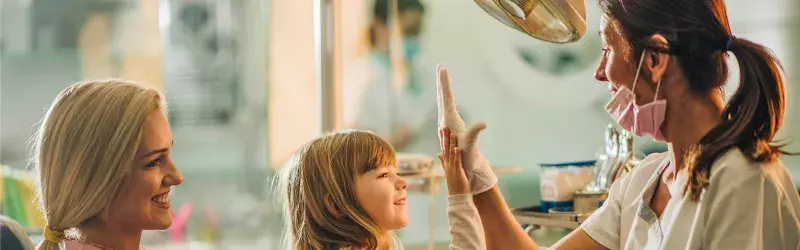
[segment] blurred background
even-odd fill
[[[265,0],[0,0],[0,118],[1,212],[21,222],[36,240],[44,223],[34,209],[28,169],[29,141],[35,125],[57,93],[69,84],[82,80],[114,77],[137,81],[163,91],[168,99],[169,117],[175,139],[174,158],[186,181],[172,191],[176,222],[168,231],[147,232],[142,242],[147,249],[278,249],[284,223],[272,188],[275,172],[303,144],[321,134],[325,114],[332,118],[334,128],[370,129],[391,142],[399,152],[433,156],[437,153],[435,86],[436,64],[445,63],[450,71],[459,108],[467,123],[483,120],[490,124],[481,137],[481,150],[496,167],[510,169],[513,174],[499,174],[501,190],[512,208],[530,207],[541,202],[539,164],[593,160],[603,153],[605,128],[611,121],[603,108],[610,97],[605,84],[598,83],[592,76],[601,55],[598,12],[594,0],[588,0],[588,34],[577,43],[558,45],[535,40],[496,21],[471,0],[365,0],[331,1],[334,35],[328,37],[336,52],[332,72],[318,71],[314,19],[315,1]],[[789,108],[780,138],[788,138],[789,151],[800,152],[800,105],[797,101],[800,91],[792,82],[800,70],[800,18],[800,1],[782,0],[745,1],[727,0],[728,14],[735,34],[771,47],[786,69]],[[449,238],[446,214],[446,190],[434,187],[442,181],[430,178],[419,194],[409,195],[410,226],[398,232],[407,249],[445,248]],[[320,73],[335,77],[331,106],[321,110]],[[635,149],[643,154],[667,150],[664,145],[653,143],[650,138],[635,138]],[[797,182],[800,178],[800,157],[784,157]],[[729,89],[735,90],[738,73],[733,66]],[[558,238],[547,236],[544,243]]]

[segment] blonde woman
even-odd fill
[[[394,149],[385,141],[373,133],[360,131],[344,131],[325,135],[313,141],[303,148],[293,161],[281,174],[281,191],[286,202],[289,249],[299,250],[338,249],[358,250],[389,249],[398,250],[403,248],[391,231],[407,226],[409,220],[406,205],[406,180],[398,175]],[[441,145],[445,153],[440,156],[448,176],[448,213],[452,241],[450,249],[473,250],[485,249],[484,237],[478,212],[472,202],[467,179],[460,165],[460,151],[447,141]]]
[[[125,250],[140,249],[140,239],[143,230],[166,230],[172,222],[170,211],[169,193],[172,186],[179,185],[183,178],[171,159],[172,135],[167,121],[163,97],[156,91],[128,82],[116,80],[79,83],[69,86],[58,95],[42,120],[36,135],[32,162],[37,172],[38,198],[47,223],[45,230],[45,240],[38,245],[38,250],[93,250],[104,249]]]

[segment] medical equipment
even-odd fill
[[[398,153],[396,154],[398,165],[398,174],[402,175],[417,174],[430,171],[435,164],[435,159],[430,156],[422,154]]]
[[[611,182],[610,180],[610,176],[618,163],[619,159],[619,135],[618,137],[619,132],[614,128],[612,124],[609,124],[606,128],[604,149],[602,153],[597,156],[597,163],[592,181],[587,188],[589,190],[604,190],[610,187]]]
[[[615,180],[620,178],[633,169],[638,164],[639,160],[635,158],[635,152],[634,147],[633,134],[627,131],[618,132],[610,123],[606,128],[605,139],[605,145],[604,152],[597,156],[597,164],[592,182],[587,186],[587,190],[597,191],[598,190],[607,190]]]
[[[526,231],[531,231],[542,226],[575,229],[598,208],[608,197],[608,190],[613,182],[632,170],[639,161],[634,155],[633,133],[617,130],[611,123],[605,128],[604,147],[596,161],[572,162],[549,164],[540,164],[541,194],[542,199],[539,206],[512,209],[515,219],[522,224],[528,224]]]
[[[550,208],[559,207],[573,207],[573,199],[575,192],[584,189],[591,180],[593,169],[595,165],[595,161],[582,161],[580,162],[572,162],[549,164],[540,164],[540,179],[541,197],[540,206],[542,212],[547,212]]]
[[[634,143],[633,138],[633,133],[626,131],[622,131],[618,138],[619,142],[619,146],[618,163],[610,177],[610,181],[607,187],[609,189],[611,184],[616,180],[622,178],[624,175],[633,170],[634,167],[637,166],[640,160],[635,157]]]
[[[537,39],[557,43],[567,43],[579,40],[586,33],[586,4],[584,0],[474,0],[480,6],[489,14],[504,24]]]
[[[574,212],[578,214],[586,214],[590,213],[599,208],[608,195],[607,191],[603,190],[589,190],[586,189],[575,192],[574,197]]]

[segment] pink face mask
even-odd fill
[[[633,91],[624,87],[621,87],[606,106],[606,109],[610,116],[624,129],[632,132],[638,136],[651,135],[656,141],[664,141],[665,139],[660,130],[665,118],[666,100],[657,100],[658,92],[660,88],[660,81],[657,85],[654,101],[641,106],[636,105],[635,101],[636,99]],[[633,85],[633,89],[635,89],[638,79],[639,74],[645,54],[643,52],[637,69]]]

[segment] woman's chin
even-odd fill
[[[170,228],[172,224],[172,218],[173,217],[169,216],[168,217],[162,218],[155,218],[153,222],[152,220],[149,224],[148,222],[149,226],[144,230],[166,230]]]

